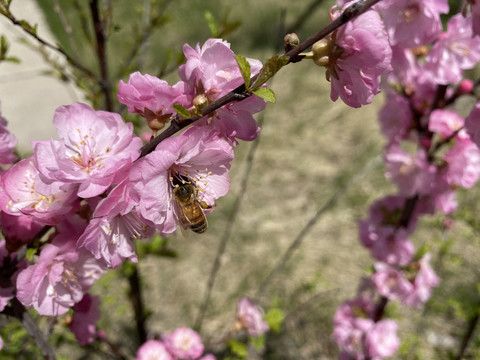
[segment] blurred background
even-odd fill
[[[353,110],[340,102],[332,103],[329,96],[330,88],[322,69],[306,60],[283,68],[270,84],[277,97],[277,103],[268,105],[264,113],[256,116],[263,130],[255,143],[242,143],[236,148],[231,173],[231,192],[217,203],[216,210],[210,216],[208,233],[172,236],[168,241],[169,256],[143,256],[139,262],[143,299],[148,312],[147,326],[151,334],[162,334],[181,326],[197,326],[206,343],[214,344],[225,336],[234,320],[236,300],[242,296],[252,297],[268,311],[276,308],[280,326],[268,335],[261,350],[250,348],[248,358],[283,359],[333,359],[338,352],[331,336],[333,314],[340,303],[354,296],[362,278],[374,263],[358,240],[357,220],[366,218],[369,205],[384,195],[395,193],[395,188],[385,179],[381,156],[385,142],[380,133],[376,115],[383,102],[381,94],[368,106]],[[296,32],[302,41],[329,23],[328,11],[334,2],[305,0],[182,1],[119,0],[102,4],[102,16],[109,19],[106,57],[113,111],[118,111],[142,133],[142,119],[126,112],[116,99],[115,90],[120,79],[127,80],[130,73],[136,71],[158,76],[172,83],[178,81],[176,69],[183,60],[181,50],[184,42],[193,46],[215,36],[226,38],[235,53],[264,61],[271,56],[282,53],[282,38],[288,32]],[[446,229],[444,217],[423,218],[412,240],[419,247],[428,242],[441,283],[430,302],[422,309],[407,309],[391,302],[387,310],[388,316],[399,319],[402,346],[395,359],[448,359],[480,303],[479,293],[478,188],[459,194],[460,207],[452,227]],[[6,36],[10,43],[9,54],[18,58],[20,63],[0,62],[0,97],[2,114],[19,140],[19,152],[26,157],[31,151],[29,141],[56,137],[51,121],[56,107],[78,101],[87,102],[99,109],[107,109],[104,93],[98,84],[79,70],[66,65],[65,57],[45,49],[6,19],[0,17],[0,33]],[[74,0],[13,0],[12,11],[16,17],[37,25],[37,34],[53,44],[58,42],[67,53],[95,74],[100,74],[93,30],[88,17],[88,3]],[[102,298],[102,317],[99,327],[134,354],[139,345],[134,337],[133,314],[129,301],[129,284],[121,270],[107,273],[92,290]],[[89,347],[78,348],[68,335],[60,335],[55,340],[64,358],[104,359],[105,354],[96,354]],[[207,285],[215,263],[219,265],[212,288]],[[471,350],[472,359],[480,353],[480,340]]]

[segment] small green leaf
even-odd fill
[[[265,345],[265,335],[263,334],[256,337],[250,336],[249,337],[249,341],[256,349],[260,349],[264,347]]]
[[[228,345],[231,351],[236,355],[242,358],[246,358],[248,354],[248,352],[247,345],[243,343],[236,341],[230,340],[232,341],[228,341]]]
[[[268,311],[265,316],[265,319],[269,326],[271,330],[275,332],[279,332],[280,330],[285,317],[284,313],[281,309],[275,308],[273,308]]]
[[[247,90],[250,85],[250,80],[251,74],[250,65],[245,57],[240,55],[235,55],[235,58],[239,67],[242,76],[245,83],[245,87]]]
[[[206,21],[208,27],[209,27],[212,37],[217,37],[218,35],[218,23],[213,14],[209,11],[205,11],[204,13],[204,17]]]
[[[288,63],[290,57],[284,56],[275,56],[269,59],[268,59],[261,69],[257,78],[251,87],[252,91],[258,88],[265,83],[272,77],[284,66]]]
[[[27,251],[25,256],[28,261],[32,261],[37,251],[37,249],[35,248],[29,248]]]
[[[266,88],[259,88],[255,90],[254,89],[253,93],[258,96],[269,102],[274,103],[275,103],[276,100],[274,92],[270,89]]]
[[[181,117],[185,118],[189,118],[191,116],[190,114],[182,105],[178,104],[174,104],[173,107]]]

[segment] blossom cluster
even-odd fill
[[[230,186],[229,171],[233,157],[233,146],[238,145],[238,140],[254,140],[260,130],[252,115],[265,107],[266,102],[253,94],[241,103],[232,103],[199,120],[195,124],[176,136],[167,138],[146,156],[140,157],[142,140],[134,134],[133,125],[124,121],[118,113],[95,110],[83,102],[59,107],[54,114],[53,122],[59,138],[32,142],[33,155],[15,163],[14,147],[17,141],[6,128],[6,120],[0,117],[1,142],[0,163],[12,165],[2,172],[0,180],[0,223],[5,239],[0,241],[0,266],[8,276],[0,282],[0,312],[14,296],[25,306],[32,307],[41,315],[58,316],[74,309],[68,325],[81,344],[90,343],[101,335],[94,324],[99,318],[99,299],[87,293],[93,284],[106,270],[119,267],[125,260],[138,262],[134,241],[150,237],[156,232],[162,235],[174,233],[178,227],[191,228],[196,216],[212,212],[217,199],[227,193]],[[140,114],[155,133],[177,114],[175,109],[179,106],[196,115],[206,106],[242,84],[243,78],[229,44],[221,39],[210,39],[202,46],[183,46],[187,62],[179,68],[180,82],[172,86],[163,80],[138,73],[131,74],[128,83],[120,81],[118,99],[132,112]],[[174,358],[191,358],[171,350],[183,344],[188,334],[178,329],[168,337],[167,347]],[[16,260],[17,251],[26,246],[37,247],[37,252],[29,262]],[[259,60],[249,59],[252,73],[259,72],[261,65]],[[182,202],[178,197],[181,188],[188,198]]]
[[[205,354],[205,347],[199,334],[191,328],[185,327],[180,327],[167,334],[159,339],[151,339],[144,343],[137,351],[136,360],[147,360],[151,359],[168,360],[180,359],[189,360],[216,360],[215,356],[209,353]],[[252,300],[246,297],[241,297],[237,303],[237,308],[236,319],[233,330],[230,334],[231,337],[234,332],[238,332],[244,330],[251,336],[258,336],[265,333],[269,330],[268,324],[264,321],[262,312],[255,304]]]
[[[472,68],[480,59],[480,37],[474,26],[478,20],[472,4],[472,13],[454,15],[448,21],[446,31],[442,27],[440,15],[449,12],[447,0],[409,1],[386,0],[378,3],[372,12],[377,11],[378,20],[383,22],[391,52],[391,70],[381,84],[386,93],[386,102],[379,115],[381,130],[386,139],[384,158],[387,178],[397,186],[397,192],[379,199],[371,205],[368,218],[359,221],[359,240],[376,262],[371,275],[359,291],[358,297],[347,301],[338,308],[334,318],[334,338],[341,350],[341,359],[381,359],[394,355],[400,344],[395,320],[383,318],[383,308],[388,301],[398,301],[407,306],[419,307],[429,299],[439,279],[430,265],[431,254],[416,248],[411,238],[420,217],[437,213],[448,215],[457,209],[456,192],[459,188],[469,189],[478,182],[480,174],[480,141],[479,137],[480,103],[476,104],[466,119],[448,107],[460,96],[473,92],[473,83],[464,77],[464,71]],[[368,41],[377,41],[371,32]],[[342,50],[342,56],[347,56],[348,51]],[[342,78],[342,71],[336,73]]]

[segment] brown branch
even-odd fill
[[[136,264],[132,264],[134,270],[128,276],[128,280],[130,287],[130,299],[134,312],[136,326],[138,339],[140,344],[146,342],[147,338],[147,333],[145,324],[146,322],[146,313],[144,307],[142,296],[142,292],[140,275],[138,271],[138,267]]]
[[[150,142],[142,147],[140,157],[144,156],[153,151],[158,144],[165,139],[171,136],[180,130],[188,126],[202,117],[206,116],[223,106],[234,101],[241,101],[250,96],[248,93],[244,93],[246,89],[244,83],[227,94],[215,101],[207,105],[202,111],[202,116],[196,116],[186,119],[180,119],[178,115],[173,118],[171,124],[165,131],[161,133]],[[282,55],[289,58],[289,62],[298,61],[300,53],[309,48],[316,42],[322,39],[326,36],[357,16],[365,12],[381,0],[360,0],[349,7],[337,18],[318,32],[294,48]],[[251,83],[254,83],[258,76],[256,75],[251,78]]]
[[[97,47],[97,52],[101,76],[100,85],[105,98],[105,107],[107,111],[113,111],[113,105],[112,101],[111,92],[112,86],[108,78],[107,52],[106,51],[106,38],[105,33],[104,24],[100,16],[98,6],[98,0],[91,0],[89,1],[92,20],[94,25]]]

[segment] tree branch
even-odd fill
[[[234,101],[241,101],[250,96],[250,94],[244,93],[246,89],[244,83],[227,94],[215,101],[207,105],[202,111],[202,116],[196,116],[186,119],[180,119],[178,115],[174,116],[170,125],[165,131],[161,133],[151,141],[142,147],[141,153],[141,157],[146,155],[154,150],[159,143],[184,128],[203,117],[208,115],[223,106]],[[349,7],[337,18],[317,33],[287,52],[282,55],[289,58],[289,62],[298,61],[298,57],[300,53],[309,48],[316,42],[320,40],[357,16],[365,12],[381,0],[360,0]],[[256,75],[251,78],[251,83],[254,83],[258,76]],[[237,94],[245,94],[244,98],[239,98]]]
[[[105,105],[107,111],[113,111],[113,105],[111,95],[112,86],[109,80],[108,75],[107,53],[106,50],[106,38],[105,33],[104,24],[100,16],[98,6],[98,0],[90,0],[90,9],[94,26],[97,46],[97,52],[101,76],[100,85],[105,98]]]

